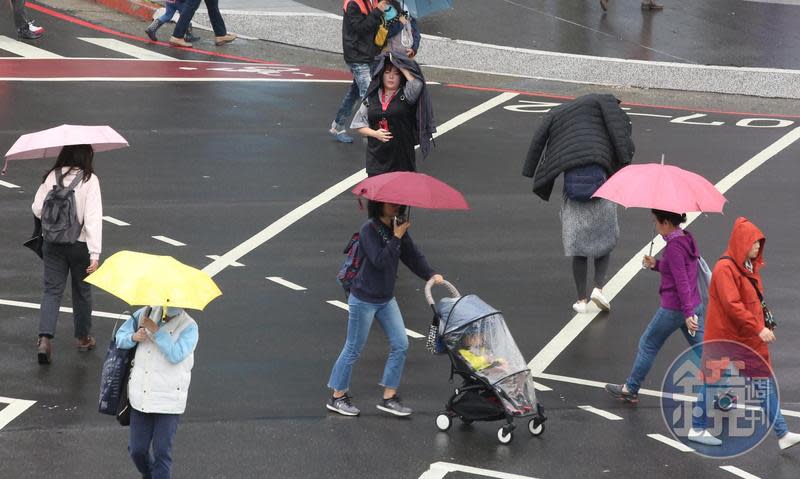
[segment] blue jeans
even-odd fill
[[[170,479],[172,461],[171,454],[172,444],[177,428],[180,416],[179,414],[144,413],[131,408],[130,434],[129,441],[129,453],[140,473],[145,477],[152,479]],[[151,442],[153,454],[150,453]]]
[[[348,90],[343,99],[340,107],[336,115],[335,121],[337,130],[346,128],[345,121],[353,114],[354,105],[365,96],[371,80],[370,65],[365,63],[347,63],[354,78]]]
[[[172,37],[181,38],[185,36],[192,19],[202,0],[185,0],[179,20],[176,25]],[[215,36],[223,36],[227,34],[226,27],[218,6],[218,0],[204,0],[205,2],[209,17]]]
[[[175,13],[178,12],[182,14],[182,10],[185,4],[183,0],[179,0],[174,3],[165,3],[165,13],[157,19],[162,23],[166,23],[172,20]]]
[[[365,345],[373,319],[377,319],[389,341],[390,351],[385,366],[381,386],[394,389],[398,388],[404,367],[408,346],[408,341],[402,316],[395,298],[385,303],[370,303],[361,300],[351,293],[348,300],[349,314],[347,336],[345,344],[338,358],[333,367],[329,381],[328,387],[336,391],[345,391],[349,389],[353,366],[359,357]]]
[[[763,397],[760,401],[759,406],[767,412],[768,420],[772,425],[774,433],[779,439],[786,435],[789,431],[788,426],[780,410],[779,397],[778,398],[777,386],[773,378],[768,378],[767,387],[763,387],[762,383],[755,383],[755,389],[760,392],[764,392]],[[693,422],[694,427],[704,429],[707,427],[706,418],[708,414],[705,414],[702,421],[698,422]],[[705,397],[707,393],[704,387],[701,393],[701,397]],[[703,407],[705,412],[705,404],[698,404]]]

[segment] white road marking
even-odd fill
[[[499,479],[535,479],[533,477],[495,471],[445,462],[437,462],[430,465],[428,470],[421,475],[418,479],[442,479],[450,472],[462,472],[474,475]]]
[[[231,264],[232,267],[244,267],[245,265],[241,263],[233,261]],[[214,260],[217,260],[221,257],[218,255],[206,255],[207,258]]]
[[[673,117],[669,115],[652,114],[644,113],[642,113],[628,112],[627,115],[632,116],[652,117],[657,118],[666,118],[670,119]]]
[[[8,405],[0,409],[0,431],[13,420],[19,416],[32,406],[37,401],[11,398],[4,397],[0,397],[0,403],[4,403]]]
[[[678,441],[668,438],[660,434],[648,434],[647,437],[649,437],[672,447],[682,452],[694,452],[695,450]]]
[[[157,236],[152,236],[152,238],[160,241],[164,242],[173,246],[186,246],[186,244],[181,242],[164,236],[159,235]]]
[[[576,314],[570,322],[530,361],[529,366],[535,376],[539,376],[571,343],[592,321],[599,313]],[[800,126],[792,130],[744,163],[716,184],[717,189],[723,194],[749,174],[800,139]],[[648,252],[650,244],[647,243],[616,273],[606,285],[603,290],[604,295],[611,301],[641,270],[641,257]],[[653,256],[657,253],[666,245],[660,235],[654,238]],[[696,213],[688,215],[686,226],[690,225],[700,215]]]
[[[165,55],[115,39],[111,38],[78,37],[78,39],[98,46],[130,56],[137,59],[150,60],[177,60],[176,58]]]
[[[11,183],[0,180],[0,186],[2,186],[13,189],[15,188],[19,188],[19,186]]]
[[[614,414],[601,409],[599,409],[589,405],[582,405],[577,407],[586,411],[600,416],[613,421],[623,420],[623,418]]]
[[[534,386],[536,390],[544,392],[552,391],[552,388],[537,382],[534,382]]]
[[[296,208],[282,217],[204,268],[202,269],[212,277],[222,271],[234,261],[238,260],[274,237],[304,217],[348,190],[367,177],[366,172],[362,169],[329,188]],[[438,127],[434,139],[444,134],[489,110],[504,103],[518,95],[517,93],[503,93],[455,117]]]
[[[720,466],[720,469],[724,470],[731,473],[744,479],[760,479],[759,477],[749,473],[735,466],[728,465],[726,466]]]
[[[281,277],[272,276],[274,277],[266,277],[266,279],[276,283],[293,290],[298,291],[303,291],[307,290],[307,288],[286,280]]]
[[[348,304],[342,302],[337,300],[329,300],[325,302],[331,305],[342,309],[346,311],[350,311],[349,310]],[[408,336],[415,339],[421,339],[427,337],[423,335],[412,330],[406,328],[405,330],[407,335]]]
[[[56,54],[13,39],[5,36],[0,36],[0,50],[4,50],[19,56],[27,58],[46,59],[64,58],[61,56]]]
[[[103,216],[102,219],[112,224],[119,226],[130,226],[130,224],[121,220],[115,218],[110,216]]]
[[[6,300],[0,299],[0,305],[18,307],[30,309],[40,309],[40,304],[25,302],[10,300]],[[115,319],[127,319],[130,315],[124,315],[99,311],[93,311],[91,316]],[[74,309],[66,307],[61,307],[59,311],[65,313],[72,313]]]
[[[750,2],[763,3],[767,3],[778,4],[789,5],[800,6],[800,0],[744,0]]]

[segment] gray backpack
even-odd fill
[[[54,170],[56,177],[56,183],[46,197],[44,201],[41,215],[43,240],[47,242],[57,244],[72,244],[76,243],[83,227],[78,218],[74,190],[83,177],[82,173],[78,173],[67,188],[63,183],[63,175],[59,167]]]

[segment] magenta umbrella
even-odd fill
[[[88,144],[92,146],[95,152],[102,152],[130,146],[122,136],[109,126],[65,125],[60,126],[37,132],[22,135],[7,152],[5,156],[6,159],[2,174],[6,172],[9,160],[40,159],[58,156],[63,146],[72,145]]]
[[[413,172],[390,172],[368,178],[359,183],[352,191],[355,195],[376,201],[432,209],[444,209],[467,210],[469,206],[462,194],[442,181],[425,174]]]

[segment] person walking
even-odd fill
[[[352,370],[365,345],[373,320],[377,319],[388,339],[390,348],[380,385],[384,388],[382,399],[377,405],[378,409],[397,416],[407,416],[413,413],[411,409],[403,405],[397,394],[405,362],[408,346],[405,325],[393,292],[400,260],[420,278],[426,281],[433,278],[438,285],[445,279],[434,272],[407,232],[411,222],[399,223],[397,217],[400,211],[400,205],[368,201],[368,219],[360,229],[359,244],[359,255],[363,255],[360,269],[354,279],[348,299],[349,317],[345,344],[332,369],[328,386],[333,391],[326,404],[327,409],[346,416],[357,416],[361,412],[352,402],[352,397],[349,393]]]
[[[572,306],[576,313],[586,313],[589,299],[604,311],[610,311],[610,303],[602,292],[611,253],[616,246],[619,236],[617,205],[607,200],[591,196],[614,172],[631,163],[635,150],[631,135],[632,127],[629,117],[620,107],[618,98],[607,94],[590,94],[578,98],[553,109],[543,117],[535,130],[523,169],[523,176],[534,178],[533,191],[545,201],[549,200],[556,178],[564,172],[564,190],[561,209],[562,239],[565,256],[572,257],[572,270],[578,298]],[[588,257],[594,258],[594,282],[591,294],[587,297]]]
[[[641,3],[641,10],[663,10],[663,5],[655,3],[655,0],[643,0]],[[599,0],[602,10],[607,11],[610,0]]]
[[[161,307],[138,309],[118,330],[115,337],[117,348],[130,349],[136,346],[128,387],[128,396],[131,407],[130,420],[129,453],[137,469],[145,479],[167,479],[171,477],[172,461],[171,452],[180,417],[185,412],[194,361],[193,353],[199,340],[198,325],[182,308],[167,307],[165,313]]]
[[[93,148],[89,145],[69,145],[63,147],[54,165],[44,176],[35,196],[32,206],[33,215],[42,220],[44,239],[42,248],[44,269],[43,276],[44,289],[41,308],[37,346],[37,356],[39,364],[51,364],[52,342],[55,335],[61,300],[66,286],[67,276],[71,276],[74,332],[79,352],[94,349],[96,342],[91,335],[92,298],[90,285],[83,280],[87,275],[97,270],[102,247],[102,202],[99,181],[93,169]],[[66,196],[74,195],[74,223],[69,224],[71,230],[80,234],[75,238],[56,242],[49,240],[48,227],[52,218],[43,218],[49,207],[55,204],[51,196],[60,190],[66,194],[66,188],[73,191]]]
[[[209,18],[215,37],[215,46],[222,46],[235,40],[238,36],[227,32],[225,23],[218,6],[219,0],[184,0],[185,2],[178,21],[168,42],[174,46],[192,48],[193,44],[185,39],[193,18],[202,1],[204,1],[206,6]]]
[[[33,40],[41,38],[44,32],[44,28],[35,25],[33,21],[29,20],[26,13],[26,0],[10,0],[13,12],[14,22],[17,32],[18,37],[25,40]]]
[[[717,262],[713,270],[709,290],[709,301],[705,327],[705,340],[712,348],[715,341],[731,341],[745,346],[757,354],[728,358],[745,363],[740,373],[744,376],[752,378],[769,378],[764,387],[757,381],[752,382],[759,391],[752,397],[760,399],[762,408],[768,412],[768,419],[778,440],[778,445],[781,451],[800,444],[800,434],[789,432],[787,424],[780,410],[776,383],[773,376],[769,347],[777,338],[773,330],[765,321],[765,290],[760,271],[764,264],[765,235],[758,227],[746,218],[738,217],[734,224],[725,253]],[[726,356],[730,355],[730,348],[726,348]],[[706,436],[710,436],[709,431],[701,431]],[[723,443],[718,440],[713,445]]]
[[[176,12],[182,15],[185,5],[185,0],[166,0],[164,14],[154,20],[145,30],[145,32],[152,41],[158,41],[157,34],[158,29],[165,24],[171,21]],[[191,43],[199,40],[200,38],[192,34],[192,28],[190,23],[187,29],[184,39],[187,42]]]
[[[383,12],[389,7],[388,0],[344,0],[343,7],[344,15],[342,25],[342,45],[344,59],[353,76],[353,80],[344,97],[329,130],[330,135],[339,142],[348,144],[353,142],[353,138],[347,134],[345,123],[351,115],[356,104],[365,96],[371,80],[370,66],[379,52],[381,47],[375,43],[375,36],[382,21]]]
[[[407,11],[403,10],[402,6],[398,0],[389,0],[390,4],[384,13],[384,19],[386,27],[388,31],[386,43],[384,47],[384,52],[395,52],[400,53],[406,56],[410,59],[414,59],[418,51],[421,39],[421,36],[417,24],[416,19],[410,15]]]
[[[661,304],[640,339],[638,350],[630,375],[624,384],[609,384],[604,387],[612,396],[634,404],[638,402],[638,392],[652,366],[656,356],[667,339],[675,332],[680,330],[691,347],[703,342],[704,308],[698,286],[698,262],[700,255],[697,244],[690,232],[679,227],[685,221],[687,215],[652,209],[656,230],[667,241],[661,261],[645,254],[642,263],[644,268],[660,272],[661,278],[659,290]],[[703,419],[693,417],[695,426],[701,424]]]

